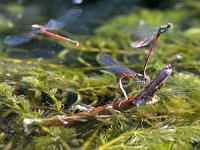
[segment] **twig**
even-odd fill
[[[49,118],[43,119],[27,119],[29,118],[24,119],[25,126],[33,123],[37,123],[49,126],[63,126],[61,127],[73,126],[81,122],[85,122],[92,119],[105,118],[110,118],[114,115],[111,114],[109,109],[112,109],[116,111],[121,111],[129,109],[134,106],[140,106],[140,105],[152,100],[157,91],[161,88],[163,84],[170,76],[172,72],[171,65],[169,64],[165,66],[155,78],[155,79],[148,84],[144,89],[135,96],[132,97],[124,100],[121,100],[105,105],[95,108],[87,112],[81,112],[76,114],[72,114],[60,115]]]

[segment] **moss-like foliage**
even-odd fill
[[[150,9],[133,6],[129,13],[111,18],[99,26],[95,28],[92,35],[73,36],[80,42],[80,47],[75,47],[67,43],[60,42],[57,44],[50,45],[44,41],[49,46],[40,48],[34,45],[27,47],[8,47],[5,51],[5,47],[1,43],[0,74],[0,149],[85,149],[97,149],[101,150],[122,149],[199,149],[200,147],[200,80],[200,41],[199,0],[192,0],[190,1],[181,1],[176,3],[167,10]],[[24,119],[28,118],[33,119],[41,119],[59,115],[74,113],[78,111],[72,108],[78,104],[90,107],[97,107],[117,100],[122,99],[123,95],[120,91],[117,84],[117,77],[110,73],[104,72],[99,72],[102,68],[98,66],[95,60],[96,55],[100,52],[105,52],[136,71],[141,73],[145,58],[146,58],[145,48],[137,49],[133,49],[129,47],[130,42],[135,38],[132,34],[139,23],[144,21],[146,26],[159,26],[171,22],[174,24],[173,30],[160,36],[148,65],[147,73],[152,79],[165,64],[172,63],[173,74],[157,95],[158,102],[150,105],[143,105],[137,108],[114,114],[114,118],[110,119],[95,120],[82,123],[76,126],[68,128],[56,127],[49,127],[39,124],[24,124]],[[129,79],[125,81],[125,89],[130,97],[134,95],[145,85],[137,85],[134,80]],[[17,12],[22,11],[19,7],[14,9],[15,5],[6,6],[5,11],[12,11]],[[15,57],[20,54],[30,59],[19,59]],[[8,27],[11,22],[0,15],[0,20],[6,20]],[[59,41],[49,38],[49,43]],[[40,54],[46,54],[43,59],[39,59]],[[38,43],[34,39],[32,43]]]

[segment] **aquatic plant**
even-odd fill
[[[74,39],[79,39],[80,47],[75,47],[62,42],[58,42],[53,39],[47,39],[42,38],[31,41],[35,44],[26,45],[25,47],[5,47],[1,42],[0,75],[0,114],[1,122],[0,145],[0,149],[115,149],[199,149],[200,133],[199,115],[200,107],[200,83],[199,74],[200,70],[199,51],[200,42],[199,33],[199,2],[195,0],[190,1],[181,1],[177,2],[167,10],[142,8],[135,7],[123,15],[110,18],[105,22],[94,28],[92,36],[74,36]],[[139,20],[143,20],[147,25],[158,26],[171,21],[174,23],[174,28],[171,32],[160,37],[150,61],[147,71],[152,80],[165,64],[171,63],[173,70],[173,74],[167,81],[157,95],[158,102],[150,105],[143,105],[119,112],[108,110],[113,117],[109,118],[96,118],[71,127],[47,126],[41,123],[31,124],[24,124],[24,119],[46,119],[61,115],[79,113],[80,108],[88,110],[116,102],[123,97],[116,84],[117,77],[107,72],[100,72],[103,68],[97,65],[95,59],[97,53],[102,52],[108,53],[129,67],[133,67],[136,72],[142,72],[142,68],[146,55],[143,50],[138,49],[134,50],[129,47],[130,42],[135,38],[123,30],[126,26],[138,24]],[[129,97],[138,94],[144,86],[139,88],[133,80],[127,80],[130,82],[124,81],[124,87]],[[9,7],[5,7],[5,11],[20,11],[24,9],[17,8],[11,3]],[[12,21],[7,20],[2,29],[4,35],[8,29],[5,25]],[[17,59],[22,56],[25,59]],[[43,56],[43,59],[37,58]]]

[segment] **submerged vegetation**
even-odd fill
[[[165,10],[151,9],[135,6],[126,14],[114,17],[96,27],[93,31],[92,35],[77,35],[72,38],[77,39],[80,43],[79,48],[72,45],[49,38],[39,37],[33,40],[33,43],[28,43],[24,46],[14,47],[7,47],[1,43],[0,72],[0,126],[0,149],[85,149],[97,149],[101,150],[108,149],[200,149],[200,143],[200,73],[200,27],[199,14],[200,3],[196,0],[190,1],[180,1],[173,6]],[[28,125],[24,124],[24,119],[28,118],[32,119],[47,118],[58,115],[77,113],[79,110],[71,109],[77,105],[90,107],[97,107],[122,99],[123,95],[120,91],[116,82],[117,77],[107,72],[99,72],[103,68],[98,66],[95,60],[96,56],[99,52],[104,52],[108,53],[136,71],[141,73],[146,56],[145,49],[131,49],[129,45],[133,38],[129,33],[133,31],[127,30],[131,25],[137,25],[140,20],[145,21],[145,25],[159,26],[169,22],[173,22],[175,28],[168,33],[160,37],[152,55],[147,69],[147,73],[152,79],[165,64],[172,64],[173,74],[158,93],[157,96],[158,102],[154,104],[145,105],[122,112],[114,113],[114,118],[101,119],[85,122],[69,128],[55,127],[48,127],[41,124],[32,124]],[[125,80],[125,88],[130,98],[141,90],[145,85],[138,86],[133,79]],[[0,20],[5,20],[5,24],[0,23],[1,31],[5,33],[5,31],[12,22],[0,15]],[[73,36],[63,31],[62,34]],[[14,12],[21,9],[15,7]],[[11,11],[9,6],[6,11]]]

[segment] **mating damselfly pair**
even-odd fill
[[[142,81],[146,82],[150,81],[150,80],[149,76],[146,75],[146,71],[147,65],[153,50],[158,39],[160,35],[160,34],[165,33],[171,29],[173,28],[172,22],[167,24],[156,28],[150,28],[146,35],[138,40],[133,42],[131,42],[130,46],[133,48],[138,48],[143,47],[152,43],[148,55],[144,64],[143,72],[142,74],[138,73],[137,73],[131,69],[125,66],[116,60],[112,59],[109,55],[104,53],[100,53],[96,58],[97,62],[100,66],[107,67],[106,70],[115,74],[120,75],[119,81],[119,85],[121,90],[123,93],[125,98],[128,99],[128,97],[123,87],[122,82],[121,80],[125,77],[131,78],[135,78]]]

